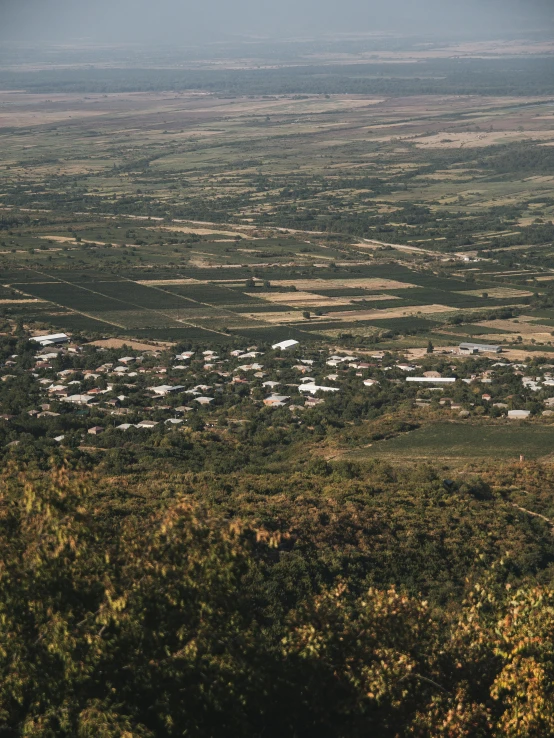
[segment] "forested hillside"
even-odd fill
[[[145,493],[116,480],[60,471],[41,476],[8,468],[1,483],[0,713],[5,735],[46,736],[367,736],[547,736],[554,730],[552,687],[554,656],[551,628],[554,594],[550,576],[554,552],[550,525],[513,507],[510,495],[525,483],[533,506],[552,488],[551,472],[536,466],[516,467],[470,484],[445,483],[430,467],[399,473],[379,464],[357,469],[337,464],[288,478],[218,477],[189,474],[177,485],[169,479],[152,484],[157,495],[138,507],[132,501]]]

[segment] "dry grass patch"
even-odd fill
[[[184,278],[182,279],[158,280],[136,280],[137,283],[146,286],[165,286],[193,284],[207,284],[201,281],[190,278]]]
[[[214,228],[207,228],[204,226],[162,226],[161,229],[166,231],[200,235],[221,235],[233,237],[239,236],[243,239],[253,240],[253,236],[248,234],[243,231],[232,231]],[[153,230],[159,230],[160,227],[152,229]]]
[[[452,132],[440,132],[434,135],[418,138],[415,142],[418,147],[423,148],[434,148],[438,149],[459,148],[465,147],[470,148],[486,147],[501,143],[506,143],[525,140],[530,141],[539,139],[552,140],[552,133],[545,131],[533,131],[531,135],[523,132],[509,131],[475,132]]]
[[[20,300],[14,299],[0,299],[0,305],[19,305],[31,303],[46,303],[46,300],[38,299],[29,299],[21,299]]]
[[[258,297],[271,303],[288,305],[300,307],[323,307],[347,305],[351,304],[350,298],[330,298],[325,296],[307,292],[295,291],[296,292],[278,293],[273,293],[269,292],[261,293],[245,293],[253,297]]]
[[[274,325],[275,324],[295,323],[303,320],[302,313],[299,311],[287,311],[287,312],[257,313],[238,313],[242,318]],[[316,322],[316,319],[312,319],[310,322]]]
[[[521,335],[524,339],[527,336],[536,338],[541,335],[550,337],[554,329],[550,326],[526,322],[521,317],[517,323],[512,320],[506,320],[484,321],[476,324],[483,327],[490,328],[493,333],[495,329],[504,330],[517,335]],[[503,339],[507,339],[506,334]]]
[[[434,305],[416,306],[412,308],[406,307],[383,310],[373,310],[350,312],[335,312],[326,316],[329,318],[338,318],[348,320],[375,320],[419,316],[417,315],[422,315],[430,316],[430,315],[450,312],[451,313],[455,312],[454,308],[438,304],[432,304]]]

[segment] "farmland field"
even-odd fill
[[[418,429],[389,440],[375,443],[372,447],[356,451],[352,456],[358,458],[375,456],[405,460],[424,459],[435,460],[439,458],[468,460],[491,457],[514,461],[518,460],[521,453],[530,459],[539,459],[552,455],[554,451],[554,426],[534,425],[526,423],[522,425],[519,421],[505,421],[503,425],[472,425],[464,422],[438,423]]]
[[[182,78],[171,69],[122,70],[94,67],[82,72],[49,68],[47,60],[32,71],[13,64],[0,68],[0,177],[0,317],[39,329],[62,329],[118,336],[131,331],[193,336],[196,330],[222,341],[234,336],[272,340],[276,333],[373,347],[379,342],[404,349],[430,341],[439,348],[472,336],[494,337],[509,349],[549,350],[554,318],[554,145],[551,64],[531,49],[528,58],[501,60],[465,59],[463,68],[447,57],[436,58],[418,50],[417,76],[412,61],[376,57],[355,65],[332,65],[324,53],[312,68],[289,67],[292,45],[274,50],[280,60],[274,70],[230,69],[223,75],[195,61]]]

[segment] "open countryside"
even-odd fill
[[[6,0],[0,13],[0,728],[11,738],[554,738],[554,43],[554,19],[548,3],[380,0],[284,4],[122,0],[24,5]]]

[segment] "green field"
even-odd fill
[[[534,425],[517,421],[505,421],[503,425],[473,425],[461,422],[438,423],[418,429],[397,437],[374,444],[370,447],[351,454],[352,458],[366,458],[373,457],[394,458],[398,460],[436,459],[461,459],[467,461],[474,459],[494,458],[514,461],[519,459],[520,453],[531,459],[540,459],[554,453],[554,426]]]

